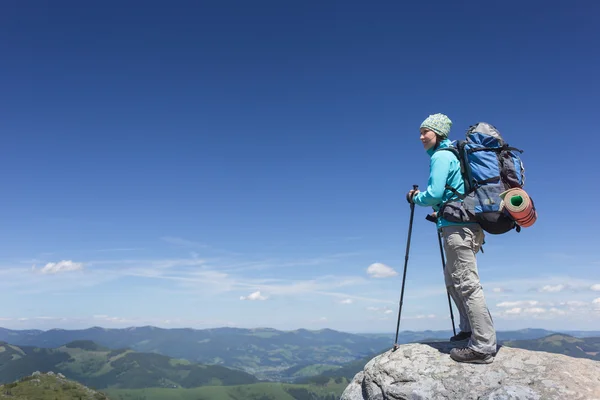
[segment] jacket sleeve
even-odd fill
[[[419,193],[413,197],[413,202],[418,205],[423,206],[433,206],[442,202],[443,197],[451,165],[451,156],[450,152],[437,152],[430,158],[430,173],[427,190]]]

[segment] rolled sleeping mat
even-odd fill
[[[519,188],[512,188],[502,193],[500,196],[503,200],[504,206],[508,212],[514,219],[517,224],[522,227],[529,227],[533,225],[537,219],[537,213],[532,200],[524,190]]]

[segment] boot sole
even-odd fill
[[[494,361],[494,357],[492,357],[484,359],[463,360],[457,360],[451,357],[454,361],[463,363],[480,364],[489,364],[493,362]]]

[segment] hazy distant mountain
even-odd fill
[[[140,352],[155,353],[205,364],[214,364],[242,370],[263,379],[286,381],[321,373],[387,350],[393,346],[395,334],[353,334],[326,329],[315,331],[304,330],[282,331],[268,328],[256,329],[222,328],[198,330],[192,329],[165,329],[147,326],[122,329],[106,329],[98,327],[82,330],[69,330],[55,329],[47,331],[35,330],[17,331],[0,328],[0,339],[15,345],[55,348],[76,340],[89,340],[111,349],[128,348]],[[447,340],[453,333],[449,331],[400,331],[398,338],[398,344],[428,340]],[[547,336],[555,332],[540,329],[497,332],[498,341],[534,339]]]
[[[600,361],[600,337],[592,337],[576,338],[572,336],[563,334],[551,334],[541,338],[525,340],[509,340],[507,341],[499,340],[499,345],[537,351],[541,351],[567,355],[576,358],[587,358]],[[373,354],[362,359],[348,363],[334,370],[329,370],[315,376],[301,378],[295,381],[298,383],[313,384],[322,384],[333,379],[337,381],[343,379],[350,382],[356,374],[364,369],[365,365],[377,354]],[[507,332],[499,333],[499,337],[517,337],[548,332],[543,330],[525,330],[520,332]],[[593,334],[597,334],[597,332],[589,332]]]
[[[570,335],[558,334],[554,334],[542,338],[531,340],[523,340],[507,341],[503,343],[504,346],[554,353],[563,354],[577,358],[587,358],[600,361],[600,337],[576,338]]]
[[[280,372],[294,366],[312,364],[339,365],[381,351],[393,345],[393,339],[388,335],[359,335],[329,330],[311,331],[302,329],[293,331],[280,331],[272,329],[246,329],[224,328],[200,330],[186,329],[164,329],[152,327],[146,327],[122,329],[103,329],[98,327],[84,330],[14,331],[4,330],[0,331],[0,340],[5,340],[12,344],[54,348],[76,340],[89,340],[112,349],[121,348],[130,348],[136,351],[162,354],[204,364],[214,364],[240,369],[257,376],[262,379],[268,378],[276,380],[285,379]]]
[[[189,388],[207,385],[236,385],[254,383],[258,381],[255,377],[244,372],[219,366],[209,366],[191,363],[186,360],[175,359],[157,354],[135,352],[127,349],[111,350],[100,346],[90,341],[76,341],[54,349],[10,345],[0,341],[0,383],[9,383],[38,371],[44,372],[51,371],[64,374],[67,378],[75,380],[85,385],[102,389],[110,387],[117,388],[180,387]]]

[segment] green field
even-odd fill
[[[325,386],[309,385],[302,385],[275,383],[259,383],[247,385],[231,386],[207,386],[190,389],[179,388],[175,389],[158,388],[152,389],[107,389],[103,391],[113,400],[243,400],[338,400],[348,383],[345,379],[336,384],[333,380]]]
[[[20,347],[0,343],[0,383],[9,383],[31,374],[36,371],[62,373],[67,377],[88,386],[102,389],[109,388],[135,389],[140,388],[159,387],[170,388],[174,387],[193,388],[201,386],[234,385],[252,384],[260,381],[255,377],[242,371],[225,368],[224,366],[195,364],[183,359],[175,359],[153,353],[140,353],[128,350],[111,350],[101,347],[90,341],[76,341],[55,349]]]
[[[34,376],[23,377],[18,381],[11,383],[0,385],[0,397],[16,400],[110,400],[104,393],[92,390],[78,383],[61,377],[56,375],[38,374]]]

